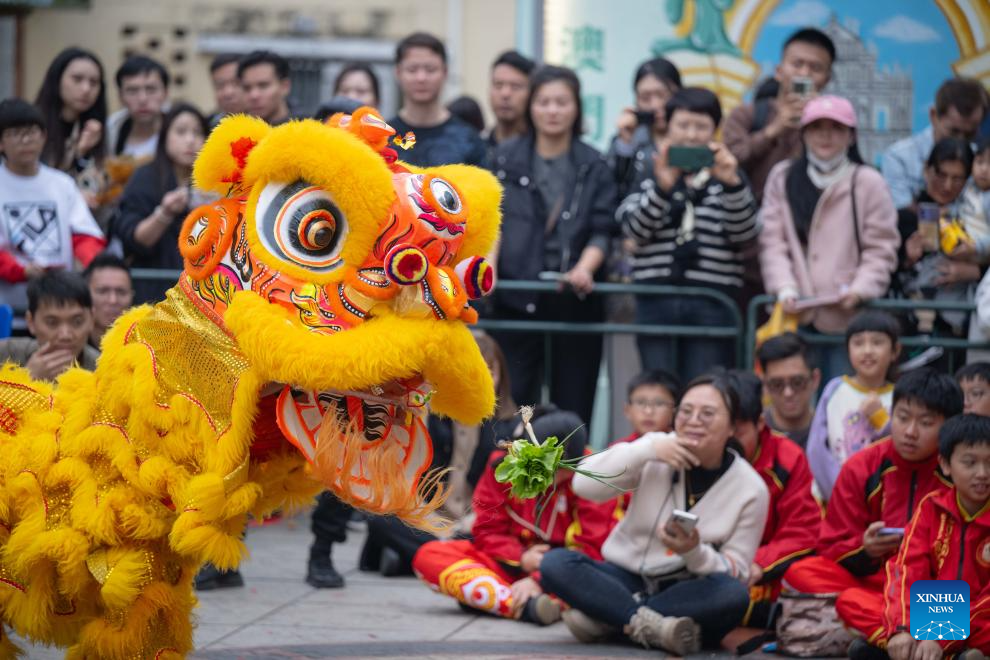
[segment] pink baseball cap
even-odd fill
[[[823,95],[812,99],[805,105],[800,122],[801,129],[820,119],[831,119],[850,128],[856,129],[857,124],[856,113],[850,101],[843,97],[831,95]]]

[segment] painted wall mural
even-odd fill
[[[871,161],[889,144],[928,125],[928,109],[940,82],[954,73],[979,78],[990,89],[990,3],[985,0],[827,0],[624,0],[619,3],[603,3],[592,0],[545,0],[544,60],[576,67],[582,79],[589,140],[603,147],[607,143],[620,110],[632,103],[632,75],[638,62],[659,54],[677,63],[686,84],[707,86],[720,94],[726,113],[747,98],[757,83],[772,74],[784,39],[801,26],[822,28],[835,41],[838,54],[829,90],[853,100],[861,126],[860,145],[865,157]]]

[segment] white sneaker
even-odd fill
[[[628,637],[647,648],[661,649],[682,656],[699,652],[701,648],[700,627],[689,617],[667,617],[648,607],[642,605],[630,620]]]

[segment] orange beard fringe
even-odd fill
[[[411,483],[402,464],[400,448],[386,440],[370,448],[366,447],[367,441],[352,421],[342,431],[336,409],[332,408],[326,412],[318,432],[313,464],[313,475],[342,501],[359,509],[381,515],[394,515],[409,526],[437,535],[449,531],[452,522],[436,512],[449,496],[449,490],[443,480],[451,468],[436,468],[424,473],[417,483]],[[367,486],[368,492],[366,497],[357,494],[351,481],[354,468],[360,459],[365,473],[374,476]]]

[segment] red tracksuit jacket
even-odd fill
[[[821,523],[821,509],[811,493],[812,476],[807,458],[799,446],[787,438],[765,427],[760,436],[758,449],[751,463],[766,483],[770,496],[769,512],[761,543],[754,560],[764,571],[763,583],[771,582],[780,578],[790,564],[814,551]]]
[[[557,487],[556,492],[545,506],[537,525],[536,518],[537,503],[544,498],[521,500],[511,497],[509,484],[497,483],[494,475],[495,469],[505,454],[504,450],[491,453],[487,467],[474,490],[473,507],[476,517],[472,530],[474,546],[511,570],[518,568],[522,554],[530,546],[545,543],[553,547],[565,547],[583,552],[594,559],[601,559],[600,548],[611,528],[610,522],[614,506],[611,502],[601,504],[588,501],[575,495],[571,489],[569,480]]]
[[[990,612],[990,507],[984,507],[982,511],[973,517],[963,513],[954,488],[929,493],[919,505],[917,513],[910,523],[896,559],[887,563],[884,599],[884,623],[889,637],[907,630],[910,608],[910,587],[915,580],[962,580],[970,584],[971,623],[971,640],[976,636],[978,624],[986,627]],[[944,647],[950,646],[951,642],[939,642]],[[959,641],[956,646],[973,645]]]
[[[855,576],[863,577],[877,573],[889,557],[872,558],[867,555],[862,544],[863,533],[871,523],[882,520],[887,527],[907,527],[913,512],[923,497],[934,490],[945,490],[950,484],[938,469],[937,454],[925,461],[916,463],[905,461],[895,450],[890,438],[885,438],[859,451],[849,458],[840,471],[822,525],[817,548],[818,554],[837,562]]]

